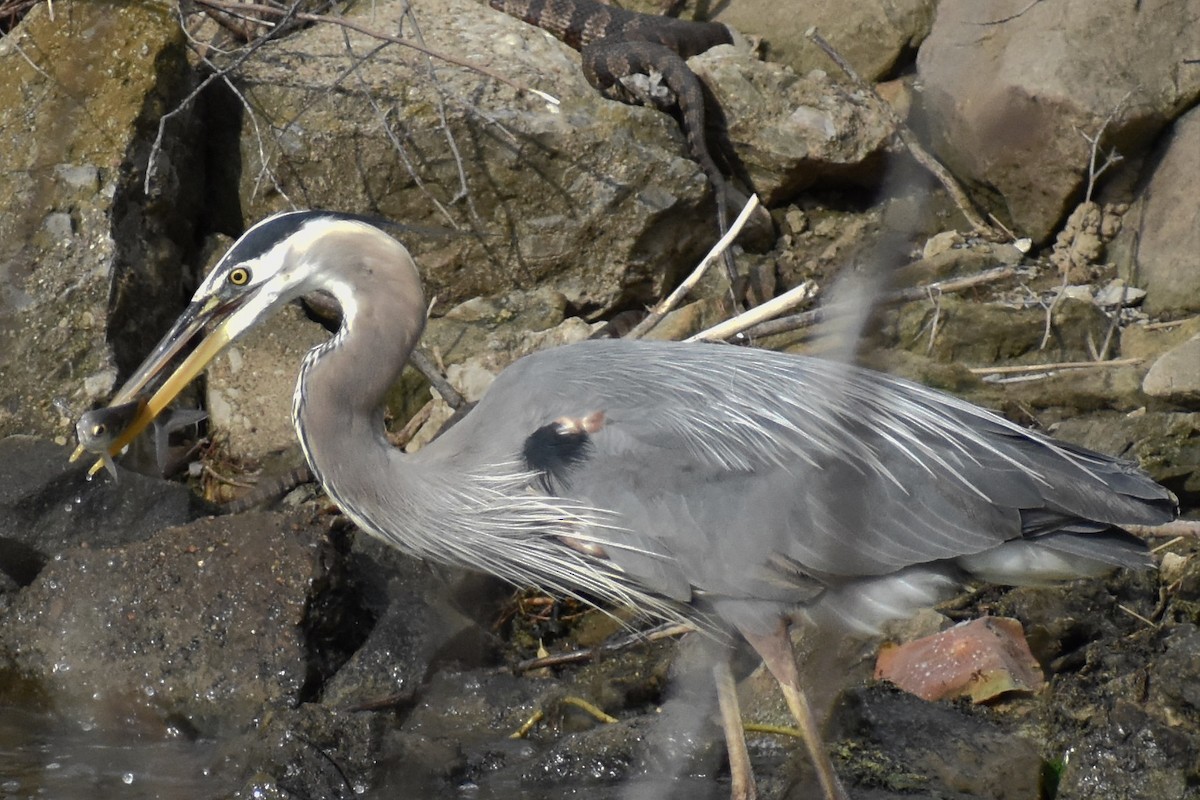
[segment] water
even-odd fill
[[[152,738],[132,729],[103,729],[65,721],[52,713],[0,703],[0,800],[23,800],[27,798],[51,798],[55,800],[95,800],[102,797],[135,800],[162,798],[199,798],[217,796],[233,788],[207,774],[217,746],[215,742]]]

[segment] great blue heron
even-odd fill
[[[293,420],[307,461],[328,495],[363,530],[417,556],[491,573],[511,582],[636,607],[648,614],[741,632],[779,682],[830,798],[845,797],[811,718],[788,637],[788,624],[804,616],[868,629],[932,603],[967,576],[1014,584],[1043,583],[1152,564],[1144,544],[1117,525],[1167,523],[1176,513],[1175,497],[1132,464],[1032,433],[974,405],[909,382],[842,363],[718,344],[599,340],[555,348],[520,359],[501,374],[473,412],[413,456],[398,451],[385,440],[381,402],[423,332],[426,308],[416,267],[403,245],[360,217],[303,210],[276,215],[253,226],[227,252],[120,396],[135,396],[160,374],[187,343],[208,328],[207,336],[164,382],[114,448],[137,433],[225,346],[293,298],[321,289],[335,297],[344,313],[339,331],[304,357],[293,401]],[[715,669],[736,797],[755,794],[727,665]]]

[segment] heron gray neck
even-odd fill
[[[334,337],[309,352],[303,361],[293,401],[293,421],[306,458],[316,478],[343,510],[349,511],[356,497],[380,491],[397,490],[397,452],[386,440],[383,419],[383,402],[418,341],[424,325],[425,311],[419,285],[407,286],[416,281],[415,270],[401,270],[384,278],[377,269],[370,271],[376,282],[362,291],[347,279],[328,286],[343,309],[343,325]]]

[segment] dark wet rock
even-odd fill
[[[1117,797],[1133,800],[1155,800],[1193,796],[1198,772],[1195,736],[1189,736],[1144,712],[1135,702],[1114,697],[1112,709],[1099,709],[1077,730],[1061,741],[1064,765],[1055,800],[1106,800]]]
[[[326,800],[346,800],[360,796],[376,782],[378,753],[387,727],[386,717],[367,713],[342,713],[321,705],[308,703],[298,707],[275,710],[244,734],[230,739],[212,768],[220,774],[245,774],[246,778],[240,790],[230,797],[243,798],[322,798]]]
[[[1193,109],[1178,120],[1161,149],[1161,158],[1155,167],[1142,196],[1130,211],[1123,238],[1135,262],[1137,284],[1147,290],[1146,309],[1155,314],[1200,311],[1200,270],[1196,269],[1196,254],[1200,249],[1200,201],[1191,178],[1200,172],[1200,109]]]
[[[1192,623],[1182,623],[1174,627],[1162,641],[1163,653],[1152,665],[1148,678],[1149,687],[1153,701],[1174,713],[1168,715],[1168,720],[1178,722],[1200,722],[1200,627]]]
[[[203,185],[195,170],[200,160],[186,148],[194,134],[192,109],[179,113],[162,153],[152,190],[170,196],[170,203],[150,204],[142,191],[146,160],[160,115],[186,94],[188,75],[183,34],[176,15],[166,4],[138,3],[101,6],[81,2],[56,17],[48,4],[35,4],[26,18],[0,43],[0,143],[7,164],[0,178],[0,435],[19,433],[65,435],[74,423],[51,406],[51,397],[63,397],[81,412],[93,401],[102,398],[174,317],[181,294],[180,243],[189,241],[200,194],[180,189]]]
[[[1108,7],[1099,15],[1087,0],[1047,4],[1010,0],[986,4],[942,3],[917,57],[921,106],[936,153],[959,179],[970,183],[1019,233],[1040,241],[1049,237],[1078,198],[1087,178],[1090,145],[1079,133],[1095,136],[1108,116],[1113,117],[1103,135],[1104,152],[1113,147],[1127,158],[1144,151],[1156,135],[1200,95],[1200,75],[1180,73],[1179,66],[1194,48],[1195,8],[1168,1]]]
[[[482,576],[435,567],[405,555],[367,535],[359,534],[348,558],[355,593],[365,612],[374,619],[365,640],[320,689],[321,702],[332,707],[341,708],[379,704],[408,708],[428,678],[431,669],[452,665],[463,670],[495,662],[497,644],[487,630],[463,611],[464,604],[478,608],[494,607],[494,581]]]
[[[302,697],[317,668],[310,659],[308,638],[323,622],[314,619],[323,593],[337,592],[336,552],[327,544],[322,528],[306,516],[248,514],[208,519],[163,531],[142,542],[106,548],[77,548],[60,553],[16,599],[0,623],[0,650],[15,669],[41,681],[64,713],[103,725],[138,714],[199,733],[234,729],[260,716],[267,707],[292,704]]]
[[[851,787],[876,788],[899,794],[915,792],[919,795],[953,798],[1017,799],[1040,797],[1043,763],[1035,744],[1017,733],[1015,724],[984,709],[970,707],[965,704],[928,703],[884,684],[847,690],[840,701],[830,722],[830,738],[840,743],[834,745]]]
[[[115,482],[104,472],[89,480],[86,475],[90,460],[68,465],[69,449],[35,437],[11,436],[0,440],[0,572],[20,587],[31,583],[48,560],[72,547],[102,548],[144,540],[164,528],[193,520],[207,512],[207,505],[181,484],[150,478],[119,468],[120,482]]]
[[[538,708],[540,695],[546,688],[546,683],[526,676],[515,676],[506,672],[441,670],[423,687],[415,705],[401,726],[402,730],[436,740],[457,741],[476,771],[505,762],[504,751],[527,747],[528,743],[508,740],[509,735],[517,731]]]
[[[522,767],[521,781],[533,784],[546,783],[569,786],[601,785],[625,782],[635,785],[640,781],[652,782],[678,776],[708,776],[712,783],[724,764],[724,747],[719,728],[709,720],[697,720],[694,710],[688,703],[676,702],[663,705],[659,714],[637,716],[607,724],[592,723],[588,729],[560,737],[539,753],[530,764]]]

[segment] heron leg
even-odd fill
[[[799,728],[827,800],[849,800],[849,796],[841,785],[825,747],[809,703],[801,687],[799,673],[786,624],[781,621],[777,629],[770,633],[764,634],[738,628],[742,634],[763,660],[768,669],[779,684],[787,705]]]
[[[718,659],[712,668],[715,681],[722,726],[727,746],[732,783],[731,792],[731,800],[757,800],[757,792],[742,725],[736,689],[728,657]]]

